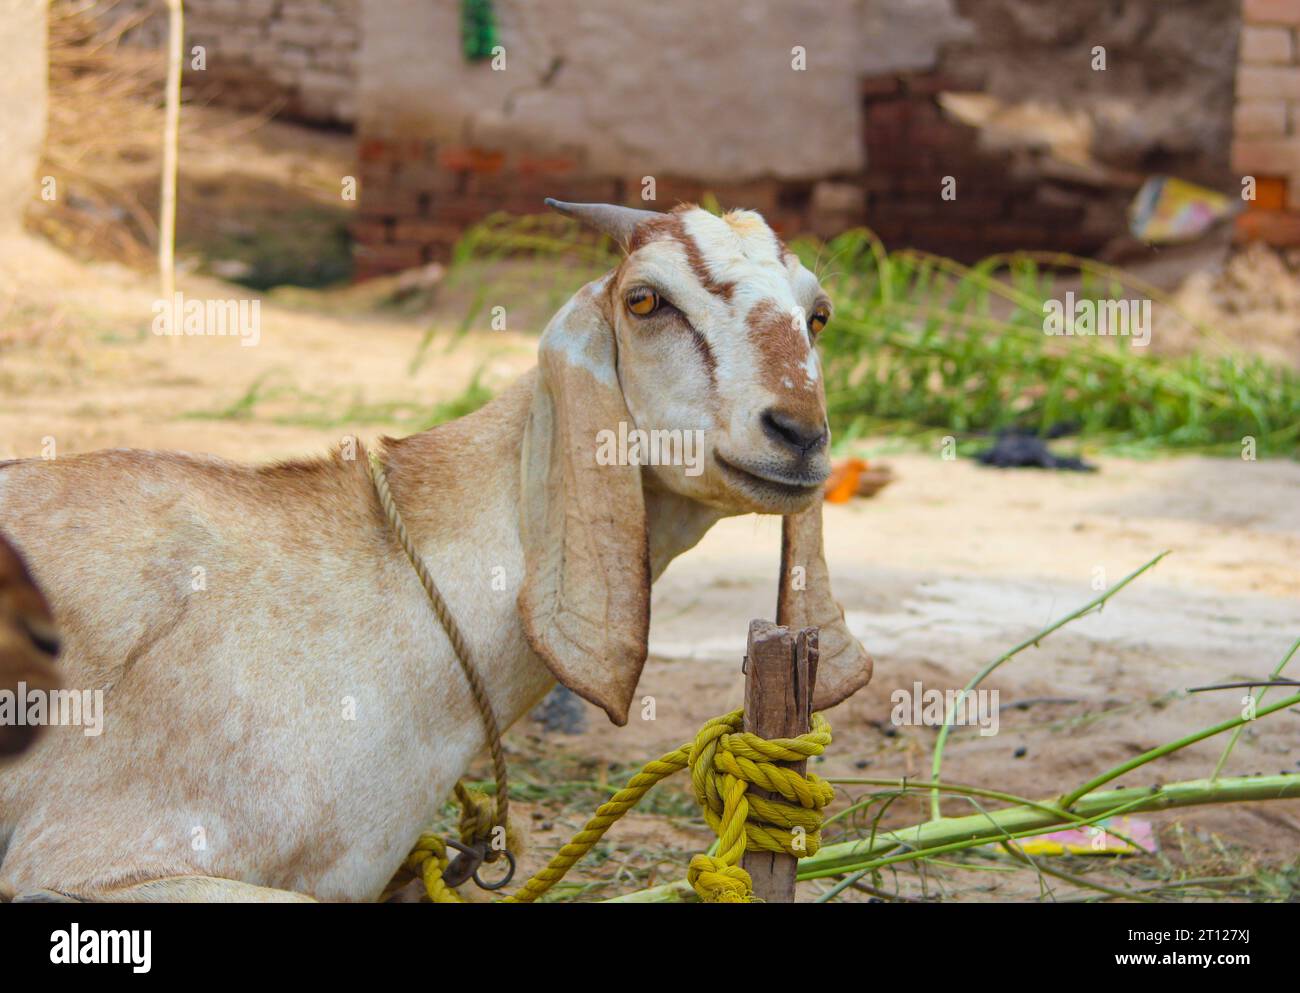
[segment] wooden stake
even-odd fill
[[[161,294],[167,308],[172,308],[175,288],[175,251],[174,253],[180,104],[184,37],[182,0],[166,0],[169,17],[169,35],[167,53],[167,76],[165,88],[165,108],[160,206],[158,256]]]
[[[810,731],[810,708],[815,686],[817,662],[817,628],[808,628],[792,634],[787,628],[756,619],[750,626],[745,667],[746,683],[744,728],[765,738],[792,737]],[[742,865],[751,876],[755,896],[768,903],[793,903],[797,862],[793,856],[763,851],[750,851],[743,856]],[[801,773],[806,772],[806,761],[788,764]],[[773,798],[776,794],[754,790],[759,795]]]

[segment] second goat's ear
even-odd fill
[[[823,504],[820,498],[803,512],[783,517],[781,575],[778,595],[778,622],[795,630],[811,626],[819,627],[820,658],[813,702],[814,710],[825,710],[841,702],[868,683],[873,671],[872,659],[847,627],[842,609],[833,597],[823,549],[822,514]]]
[[[631,423],[617,375],[617,347],[604,293],[592,283],[579,292],[551,321],[540,340],[538,379],[523,445],[521,525],[526,577],[517,600],[527,641],[564,686],[604,709],[613,723],[624,725],[647,652],[650,599],[650,573],[644,499],[639,465],[600,465],[596,458],[599,431],[618,431],[620,421]]]

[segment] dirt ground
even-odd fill
[[[935,729],[890,724],[890,695],[897,688],[957,689],[987,662],[1118,580],[1164,549],[1172,554],[1106,606],[1010,661],[984,684],[1000,693],[999,734],[957,731],[946,750],[944,778],[1030,796],[1051,796],[1137,753],[1237,713],[1240,692],[1185,695],[1187,687],[1268,673],[1300,630],[1300,464],[1186,457],[1139,461],[1097,456],[1098,474],[993,470],[913,450],[886,455],[899,480],[869,501],[825,508],[827,558],[851,627],[877,659],[872,686],[830,714],[836,736],[821,775],[915,777],[928,773]],[[186,449],[252,461],[319,452],[346,434],[402,433],[402,423],[459,394],[476,373],[496,389],[532,364],[533,336],[503,332],[438,333],[421,368],[409,371],[428,322],[371,311],[341,314],[263,301],[261,343],[249,349],[233,338],[167,339],[148,334],[154,283],[123,268],[75,263],[37,240],[22,238],[0,243],[0,457],[38,455],[51,438],[61,453],[113,446]],[[704,719],[739,705],[742,683],[739,667],[748,620],[772,614],[780,522],[747,516],[724,522],[669,570],[655,590],[650,654],[640,690],[656,699],[656,719],[616,729],[587,707],[585,733],[569,736],[524,720],[510,735],[511,753],[530,794],[520,805],[533,816],[528,869],[559,845],[627,769],[688,739]],[[1289,863],[1300,846],[1300,801],[1285,801],[1153,815],[1167,856],[1228,875]],[[600,896],[678,876],[687,857],[710,839],[682,793],[671,791],[616,830],[570,894]],[[1041,884],[1032,874],[953,867],[923,875],[911,870],[886,883],[901,896],[980,900],[1035,896]],[[1229,774],[1300,772],[1300,715],[1293,710],[1248,727],[1230,762]],[[1207,776],[1224,744],[1212,738],[1119,783],[1126,786]],[[180,285],[190,295],[236,296],[234,288],[189,276]],[[902,824],[924,819],[919,800],[896,803],[885,823]],[[882,439],[863,448],[871,456],[889,445]]]

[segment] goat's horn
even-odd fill
[[[544,202],[549,207],[567,216],[574,218],[600,232],[612,237],[622,248],[626,250],[638,225],[647,220],[662,216],[657,212],[609,204],[589,203],[569,203],[546,197]]]

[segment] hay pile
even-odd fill
[[[140,267],[151,264],[157,233],[156,210],[163,114],[161,101],[165,67],[162,52],[122,44],[122,36],[140,21],[140,15],[109,18],[114,2],[75,3],[70,0],[54,0],[49,13],[49,112],[47,141],[41,166],[42,194],[28,212],[27,226],[78,257],[110,258]]]

